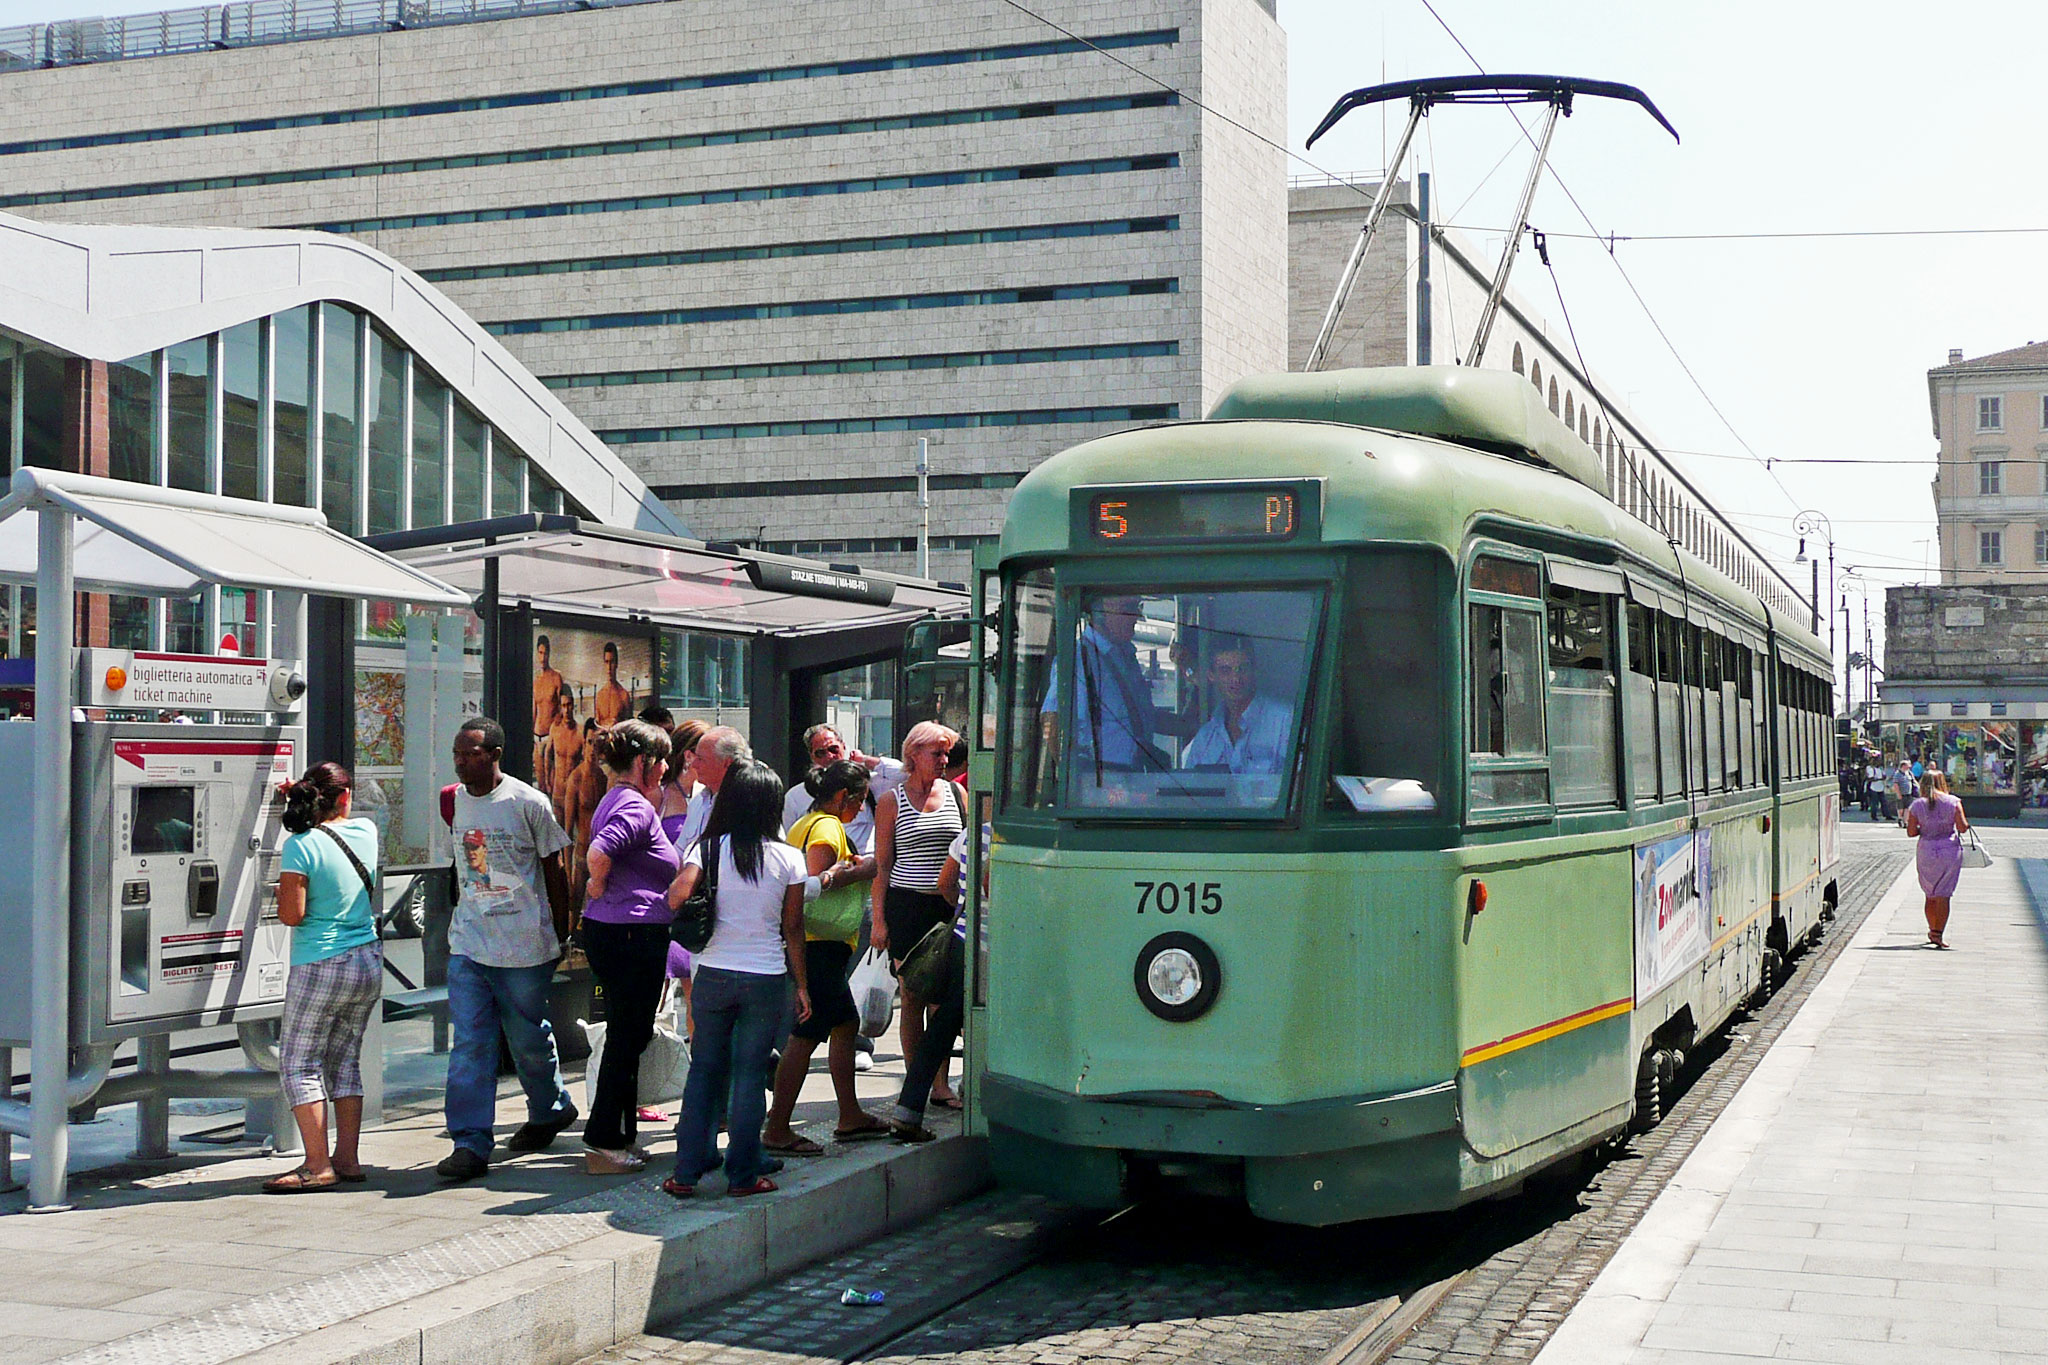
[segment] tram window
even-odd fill
[[[1616,684],[1610,622],[1610,600],[1599,593],[1552,585],[1549,603],[1549,662],[1551,753],[1556,799],[1561,806],[1613,805],[1618,795],[1616,736]]]
[[[1003,786],[1006,802],[1012,809],[1052,806],[1058,788],[1059,757],[1057,746],[1043,743],[1053,732],[1041,721],[1041,703],[1050,685],[1053,662],[1054,616],[1054,578],[1050,568],[1035,568],[1016,576],[1009,585],[1005,601],[1004,642],[1009,665],[1008,744]]]
[[[1418,552],[1356,554],[1346,566],[1338,674],[1339,702],[1333,725],[1332,779],[1324,803],[1332,811],[1374,814],[1438,810],[1445,750],[1443,611],[1450,592],[1449,563]]]
[[[1694,637],[1700,651],[1700,683],[1704,714],[1701,735],[1704,747],[1704,765],[1702,771],[1702,785],[1709,791],[1722,791],[1726,785],[1724,712],[1722,687],[1722,640],[1711,631],[1695,630]]]
[[[1194,590],[1098,588],[1077,598],[1073,637],[1065,640],[1039,704],[1043,733],[1063,735],[1067,805],[1140,817],[1279,814],[1293,788],[1301,754],[1298,735],[1314,644],[1324,613],[1321,587]],[[1070,671],[1079,680],[1070,697],[1061,683]]]
[[[1548,773],[1531,767],[1505,770],[1483,766],[1485,760],[1544,759],[1547,755],[1544,728],[1544,657],[1542,621],[1537,613],[1475,602],[1470,608],[1470,648],[1468,684],[1470,703],[1470,748],[1475,765],[1470,778],[1471,803],[1474,810],[1542,803],[1549,799]]]
[[[1623,680],[1628,726],[1632,791],[1637,798],[1653,800],[1657,797],[1657,750],[1658,746],[1655,668],[1655,614],[1647,607],[1632,603],[1627,605],[1629,669]]]
[[[1666,800],[1682,799],[1685,794],[1683,742],[1686,730],[1683,715],[1683,639],[1685,623],[1673,616],[1660,613],[1655,616],[1657,638],[1659,787],[1661,797]]]

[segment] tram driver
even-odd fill
[[[1172,766],[1153,742],[1159,723],[1150,682],[1144,674],[1133,640],[1141,613],[1140,597],[1133,594],[1111,594],[1097,599],[1090,607],[1088,624],[1082,629],[1077,654],[1081,678],[1073,709],[1076,736],[1072,751],[1077,773],[1100,770],[1163,772]],[[1047,752],[1054,752],[1061,695],[1056,664],[1040,712]]]
[[[1278,774],[1285,764],[1292,728],[1291,705],[1256,690],[1256,654],[1250,638],[1242,635],[1226,635],[1211,649],[1205,673],[1216,697],[1216,708],[1192,739],[1182,757],[1182,768],[1239,774]]]

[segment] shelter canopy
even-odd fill
[[[16,514],[54,507],[72,513],[73,579],[76,589],[156,596],[191,597],[209,584],[468,608],[469,595],[328,527],[318,511],[172,490],[130,482],[36,469],[16,471],[10,494],[0,502],[0,580],[34,584],[38,576],[40,516]]]
[[[969,594],[959,586],[764,553],[731,546],[606,527],[567,516],[531,514],[426,531],[375,537],[371,541],[413,567],[481,597],[488,588],[486,566],[495,563],[498,602],[523,601],[538,610],[582,615],[626,615],[670,626],[789,638],[967,613]]]

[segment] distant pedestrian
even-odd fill
[[[514,1152],[543,1150],[579,1116],[563,1082],[548,1007],[550,984],[562,950],[554,922],[567,914],[570,897],[564,855],[571,843],[543,793],[500,770],[505,732],[495,720],[476,716],[464,722],[454,741],[454,765],[460,783],[453,797],[458,891],[448,930],[448,1002],[453,1035],[447,1071],[446,1120],[454,1148],[435,1168],[444,1179],[469,1180],[486,1173],[493,1144],[500,1032],[509,1049],[527,1101],[528,1119],[505,1143]]]
[[[723,1164],[729,1195],[744,1196],[777,1190],[761,1141],[769,1057],[782,1025],[789,977],[795,978],[798,1022],[811,1014],[803,947],[804,855],[781,839],[782,778],[766,765],[737,758],[718,771],[718,790],[702,840],[685,851],[683,869],[667,895],[671,907],[681,907],[715,857],[715,926],[708,944],[696,955],[691,1066],[677,1127],[674,1173],[661,1186],[672,1197],[689,1198],[701,1177]],[[721,1164],[714,1133],[721,1100],[727,1096],[728,1147]],[[702,743],[712,746],[716,729]]]
[[[1939,772],[1924,773],[1919,788],[1921,795],[1907,812],[1906,833],[1918,840],[1916,863],[1919,880],[1923,891],[1929,942],[1938,949],[1947,947],[1944,935],[1950,912],[1950,900],[1960,877],[1962,849],[1961,835],[1970,828],[1960,800],[1948,792],[1946,781]]]
[[[277,895],[278,920],[292,929],[291,966],[279,1044],[279,1079],[303,1140],[303,1160],[296,1169],[265,1182],[263,1192],[277,1194],[307,1192],[365,1180],[358,1153],[364,1089],[359,1058],[364,1035],[382,993],[383,957],[374,911],[374,870],[378,862],[379,836],[374,822],[352,817],[352,775],[337,763],[320,763],[286,788],[282,823],[291,833],[284,843]],[[330,1100],[339,1128],[330,1155],[326,1119]]]
[[[640,1057],[651,1040],[668,973],[669,923],[675,918],[665,896],[681,865],[678,852],[664,831],[656,806],[670,752],[669,735],[645,721],[625,720],[597,733],[593,742],[610,784],[592,816],[581,943],[606,1000],[607,1035],[584,1133],[586,1164],[590,1174],[625,1174],[641,1170],[646,1160],[636,1149]]]
[[[1894,812],[1897,822],[1903,827],[1907,812],[1916,794],[1917,782],[1907,761],[1902,758],[1889,777],[1894,794]]]

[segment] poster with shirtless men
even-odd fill
[[[654,644],[650,637],[610,634],[553,625],[535,626],[533,689],[534,786],[551,799],[558,819],[574,841],[570,877],[573,898],[580,902],[591,817],[607,783],[587,740],[598,729],[629,718],[652,701],[655,684]]]

